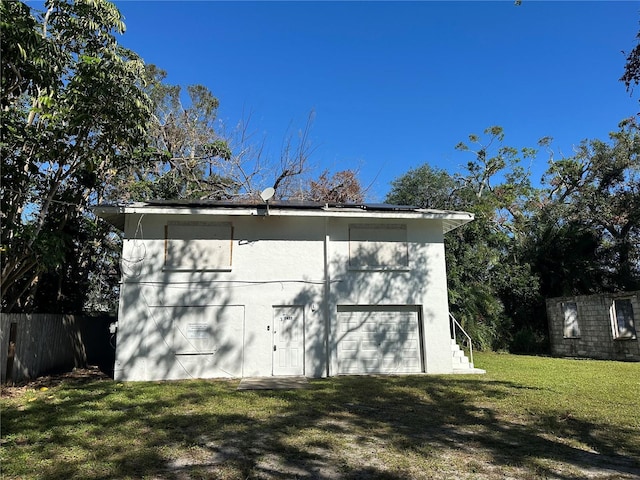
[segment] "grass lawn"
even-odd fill
[[[25,388],[0,399],[2,479],[109,479],[134,478],[167,479],[200,478],[243,479],[253,478],[384,479],[428,478],[485,479],[640,479],[640,364],[479,353],[475,364],[489,372],[483,376],[430,376],[346,377],[312,380],[308,389],[283,391],[237,391],[238,380],[200,380],[173,382],[118,383],[107,379],[67,380],[47,388]]]

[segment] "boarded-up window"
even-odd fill
[[[612,317],[615,338],[624,339],[636,339],[636,332],[634,318],[633,306],[630,299],[616,299],[614,302],[612,312]]]
[[[163,305],[150,307],[152,315],[157,324],[171,325],[171,334],[164,337],[173,352],[178,355],[215,354],[221,357],[233,355],[229,360],[240,364],[244,330],[244,307],[239,305],[206,305],[202,306],[186,305]]]
[[[578,322],[578,311],[576,302],[562,302],[561,306],[564,318],[564,338],[575,338],[580,337],[580,330]]]
[[[232,244],[233,232],[231,223],[223,222],[214,223],[206,222],[170,222],[166,227],[165,254],[165,269],[170,270],[230,270],[232,263]]]
[[[407,268],[409,264],[406,224],[357,224],[349,226],[349,266],[353,268],[374,269]]]

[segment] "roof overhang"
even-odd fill
[[[120,230],[124,230],[125,216],[129,214],[170,215],[252,216],[320,217],[343,218],[415,219],[422,220],[442,220],[443,234],[474,220],[474,214],[467,212],[416,208],[418,207],[382,204],[336,204],[303,202],[299,203],[285,202],[279,203],[259,204],[195,201],[155,201],[134,203],[123,205],[102,205],[91,207],[95,214]]]

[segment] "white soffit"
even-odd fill
[[[101,218],[118,229],[124,231],[125,223],[125,208],[120,206],[96,206],[91,208],[91,209],[95,215]]]
[[[474,218],[473,214],[468,213],[468,218],[443,218],[443,233],[445,234],[452,230],[472,221]]]
[[[344,206],[338,207],[299,208],[273,207],[267,212],[264,206],[249,206],[231,207],[150,205],[145,203],[136,203],[123,206],[96,206],[92,208],[94,213],[120,230],[124,230],[124,219],[126,214],[165,215],[201,215],[224,216],[274,216],[297,217],[361,218],[442,220],[443,234],[474,220],[474,214],[467,212],[412,208],[408,207],[396,210],[390,209],[370,209],[359,207]]]

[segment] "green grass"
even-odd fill
[[[1,400],[2,479],[66,479],[299,478],[396,479],[413,478],[524,479],[555,478],[640,479],[640,364],[505,355],[477,354],[476,365],[489,371],[483,376],[342,377],[312,380],[308,389],[285,391],[236,391],[238,381],[200,380],[173,382],[117,383],[109,380],[67,381],[43,391],[32,389]]]

